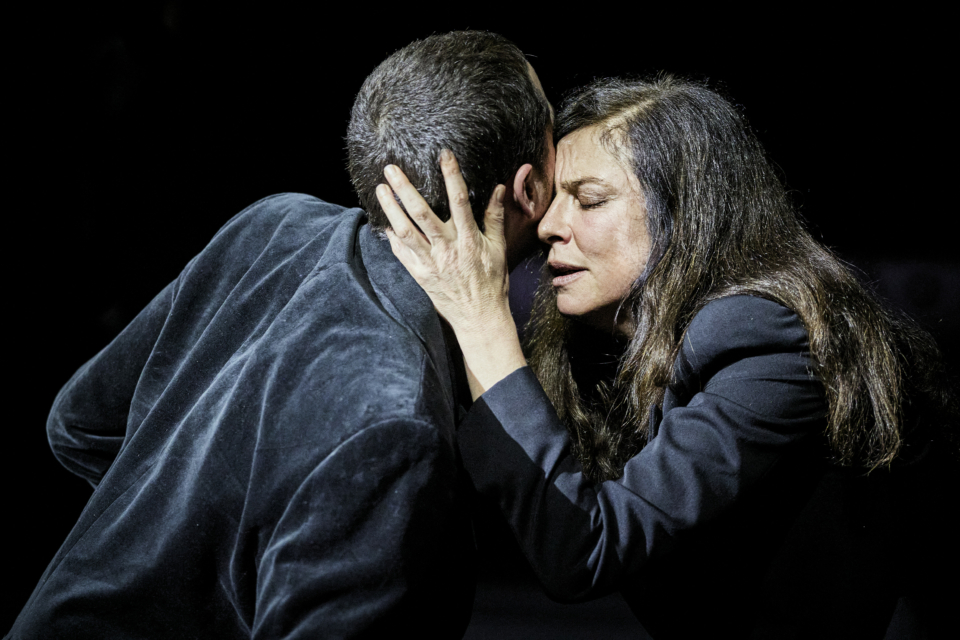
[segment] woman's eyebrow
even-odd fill
[[[578,192],[581,186],[588,185],[606,186],[607,182],[600,178],[596,177],[584,177],[576,180],[568,181],[562,181],[560,184],[560,188],[569,193],[574,193]]]

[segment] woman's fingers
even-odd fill
[[[443,149],[440,154],[440,164],[445,183],[451,215],[458,235],[465,233],[469,230],[477,229],[469,198],[469,192],[454,154],[448,149]]]
[[[418,254],[429,253],[431,247],[428,242],[396,201],[389,186],[380,183],[375,191],[381,207],[389,221],[395,237],[406,247]]]
[[[436,238],[444,237],[447,233],[446,226],[434,213],[424,199],[399,168],[394,165],[387,165],[383,171],[390,185],[401,201],[408,214],[431,243]]]
[[[498,185],[493,192],[485,213],[485,230],[484,235],[498,246],[505,246],[504,231],[504,207],[503,203],[506,190],[505,185]]]
[[[378,185],[377,197],[392,226],[393,232],[388,234],[394,254],[429,295],[442,314],[455,313],[454,307],[468,305],[473,296],[497,298],[505,289],[506,274],[504,229],[504,207],[505,187],[501,184],[496,187],[485,212],[486,233],[481,234],[473,217],[467,188],[456,159],[448,149],[441,152],[441,167],[450,204],[451,220],[442,224],[421,196],[397,167],[389,165],[384,172],[393,187],[393,191],[386,185]],[[396,201],[394,190],[407,212]],[[451,310],[445,307],[451,302]]]
[[[471,239],[479,234],[470,204],[468,189],[454,154],[449,149],[443,149],[440,155],[440,162],[451,210],[451,218],[455,224],[457,236]],[[503,185],[498,185],[492,195],[484,215],[484,235],[499,247],[505,244],[503,237],[504,215],[503,201],[506,190]]]

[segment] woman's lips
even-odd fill
[[[553,277],[552,282],[553,287],[558,287],[566,285],[572,282],[581,276],[586,270],[580,267],[557,262],[550,262],[549,265]]]

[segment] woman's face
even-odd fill
[[[651,243],[646,223],[645,200],[635,175],[600,145],[598,127],[585,127],[563,138],[557,147],[555,183],[557,195],[538,226],[539,239],[551,246],[548,260],[558,298],[558,311],[604,331],[630,335],[634,329],[633,319],[626,308],[617,316],[618,307],[646,266],[651,251]]]

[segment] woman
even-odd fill
[[[949,414],[935,347],[925,333],[883,309],[836,258],[806,233],[754,135],[732,105],[704,86],[667,77],[652,81],[600,81],[570,97],[557,120],[556,198],[539,225],[539,238],[549,246],[548,277],[537,295],[528,369],[509,316],[498,201],[492,203],[482,235],[463,205],[445,225],[433,217],[400,176],[389,180],[426,237],[418,235],[385,186],[377,195],[391,222],[393,250],[453,327],[463,352],[475,402],[458,433],[464,464],[478,490],[497,501],[547,591],[559,599],[583,599],[619,589],[647,629],[657,638],[684,637],[882,637],[900,592],[908,530],[923,516],[904,497],[921,472],[888,470],[923,457],[929,429]],[[452,158],[442,160],[451,203],[466,201],[466,188]]]

